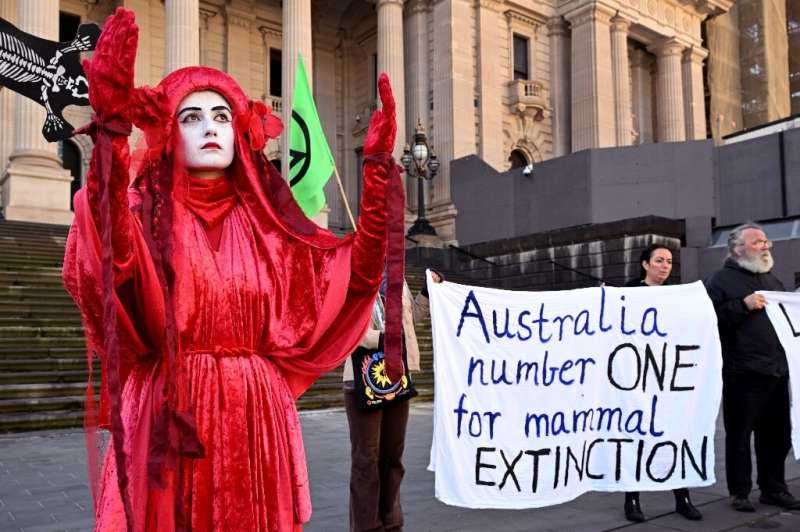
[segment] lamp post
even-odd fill
[[[424,180],[431,180],[436,176],[440,164],[432,146],[430,146],[420,119],[418,119],[413,140],[413,144],[410,148],[406,143],[401,160],[407,175],[418,180],[418,216],[414,223],[409,229],[407,235],[411,237],[417,235],[425,235],[436,236],[436,230],[425,217]]]

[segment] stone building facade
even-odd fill
[[[499,172],[586,149],[706,138],[709,134],[704,68],[709,52],[705,45],[706,24],[729,13],[733,0],[57,0],[0,0],[0,16],[37,35],[56,40],[68,25],[84,21],[102,22],[119,4],[135,11],[140,29],[136,84],[155,85],[166,73],[184,65],[203,64],[229,71],[252,98],[264,100],[287,122],[297,53],[303,54],[324,128],[351,205],[357,210],[360,182],[361,151],[369,117],[378,104],[374,81],[381,70],[390,73],[398,103],[398,159],[418,120],[425,128],[442,164],[438,177],[425,185],[429,219],[445,241],[457,241],[449,161],[475,154]],[[68,224],[70,192],[85,174],[92,145],[85,136],[49,146],[39,134],[43,113],[39,106],[3,89],[0,93],[0,191],[6,218]],[[349,230],[344,204],[332,179],[328,191],[327,225],[336,230]],[[286,146],[278,139],[267,144],[267,157],[286,161]],[[66,113],[75,125],[89,120],[89,108],[72,108]],[[416,183],[408,182],[409,221],[414,218]],[[61,167],[69,159],[72,173]]]

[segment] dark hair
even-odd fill
[[[672,249],[668,246],[664,244],[658,243],[652,243],[643,249],[640,255],[638,264],[639,266],[639,279],[644,280],[646,276],[646,271],[642,265],[642,262],[649,262],[652,257],[653,252],[659,249],[664,249],[668,251],[673,254]]]

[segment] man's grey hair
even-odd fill
[[[752,222],[747,222],[736,227],[730,231],[727,242],[728,252],[727,257],[732,257],[737,249],[744,245],[744,241],[742,235],[745,230],[752,229],[764,231],[763,227],[756,223]]]

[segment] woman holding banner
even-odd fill
[[[641,253],[639,263],[639,277],[625,284],[629,287],[642,286],[659,286],[665,284],[671,274],[673,263],[672,251],[663,244],[653,243],[646,247]],[[676,508],[676,512],[691,520],[702,520],[702,514],[691,502],[689,491],[686,487],[673,490]],[[640,522],[645,519],[640,503],[639,492],[626,492],[625,497],[624,510],[627,521]]]
[[[385,293],[383,284],[375,304],[372,322],[358,348],[347,361],[343,373],[343,390],[351,444],[351,460],[349,512],[351,532],[363,532],[379,530],[389,532],[403,530],[403,516],[400,500],[400,487],[404,473],[402,461],[409,410],[409,399],[416,394],[409,374],[399,383],[388,382],[380,366],[380,355],[383,351],[385,320],[381,299]],[[419,370],[419,349],[413,323],[429,315],[428,285],[424,283],[421,291],[414,300],[408,286],[404,284],[402,325],[404,336],[404,362],[409,372]],[[431,277],[434,283],[441,283],[445,277],[432,269]]]
[[[230,76],[212,68],[192,67],[171,72],[156,88],[133,88],[138,31],[133,12],[120,8],[106,23],[92,59],[85,65],[94,117],[87,130],[95,142],[86,188],[75,196],[75,221],[69,234],[63,272],[65,284],[80,309],[86,331],[90,376],[86,405],[88,461],[96,507],[96,529],[105,531],[168,532],[178,530],[255,532],[300,530],[312,512],[302,436],[294,401],[323,372],[336,367],[357,346],[366,329],[383,270],[386,247],[395,245],[387,228],[397,210],[402,248],[402,184],[391,156],[396,128],[392,91],[385,74],[378,81],[383,108],[372,116],[364,148],[364,191],[357,234],[341,240],[304,218],[283,179],[263,156],[265,142],[281,133],[282,125],[261,102],[250,100]],[[390,265],[387,311],[399,313],[402,278]],[[132,122],[143,131],[146,144],[132,170],[128,144]],[[101,470],[94,428],[111,428],[111,443]],[[100,405],[95,405],[91,372],[95,355],[103,364]]]

